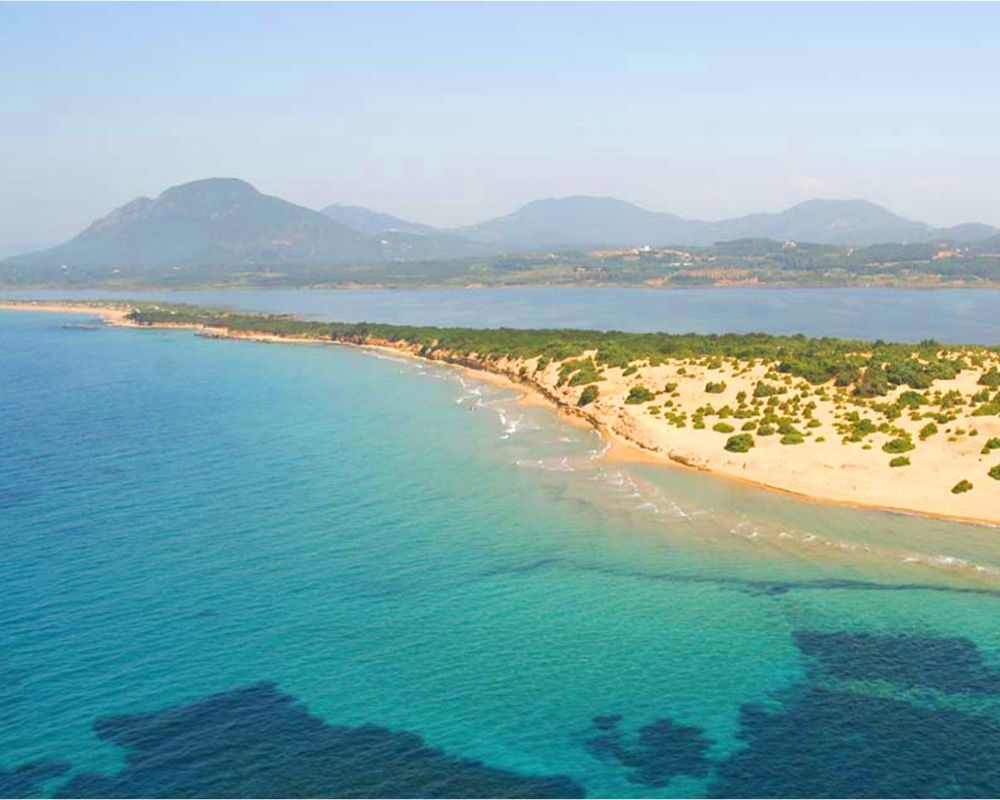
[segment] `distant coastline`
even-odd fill
[[[603,334],[583,331],[517,332],[508,349],[483,344],[508,332],[306,322],[282,315],[246,314],[163,304],[97,301],[71,302],[0,302],[0,309],[97,314],[110,326],[193,329],[203,336],[301,344],[335,343],[383,350],[465,368],[486,379],[518,387],[575,422],[597,428],[612,445],[605,458],[667,464],[814,501],[1000,526],[1000,349],[970,345],[889,346],[886,364],[876,371],[860,343],[787,337],[669,337],[641,334]],[[688,348],[671,357],[631,358],[643,348],[676,343]],[[824,358],[836,370],[840,358],[853,372],[839,380],[813,374]],[[545,345],[553,355],[530,352],[548,333],[556,343]]]
[[[333,204],[317,211],[260,192],[246,181],[229,177],[209,177],[166,188],[158,197],[136,197],[59,246],[0,259],[0,286],[49,286],[135,289],[154,286],[331,287],[527,286],[531,285],[638,286],[994,286],[1000,283],[1000,228],[979,222],[942,228],[900,216],[867,200],[814,198],[779,211],[711,221],[652,211],[615,198],[582,195],[534,200],[508,214],[457,228],[435,228],[362,207]]]
[[[745,290],[749,292],[760,290],[825,290],[878,289],[923,291],[946,290],[981,290],[1000,291],[1000,280],[983,280],[971,281],[960,279],[951,281],[911,280],[820,282],[803,282],[792,280],[768,282],[752,281],[726,281],[685,284],[656,280],[633,281],[621,280],[547,280],[516,282],[388,282],[274,283],[236,283],[232,282],[173,284],[117,284],[113,283],[73,284],[46,283],[32,284],[0,284],[0,292],[61,291],[90,291],[152,293],[243,290],[264,291],[314,290],[357,291],[482,290],[497,289],[591,288],[649,290],[680,293],[696,290]]]

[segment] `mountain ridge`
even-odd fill
[[[435,228],[362,207],[333,204],[319,212],[261,192],[238,178],[209,178],[169,187],[155,198],[138,197],[116,208],[61,245],[0,260],[4,273],[23,279],[32,269],[49,278],[77,270],[118,268],[136,273],[153,269],[209,268],[222,272],[308,269],[340,264],[446,259],[547,251],[573,251],[612,247],[702,246],[727,241],[762,239],[833,245],[866,246],[875,244],[978,243],[1000,236],[1000,229],[977,222],[941,228],[905,218],[864,199],[835,200],[819,198],[802,202],[778,212],[764,212],[715,221],[688,219],[671,213],[652,211],[618,198],[580,195],[539,199],[525,204],[509,214],[458,228]]]
[[[72,239],[55,247],[5,259],[2,264],[26,268],[69,270],[118,266],[133,268],[196,267],[224,264],[234,268],[295,264],[316,264],[378,257],[382,254],[355,231],[332,220],[315,211],[257,191],[250,183],[234,178],[210,178],[166,188],[157,198],[139,197],[101,217]]]
[[[521,206],[513,212],[478,223],[445,230],[483,242],[519,249],[586,245],[591,246],[699,246],[741,239],[769,239],[820,244],[865,246],[886,243],[911,244],[938,240],[959,243],[974,243],[1000,234],[1000,229],[983,223],[968,223],[942,228],[906,218],[865,199],[838,199],[816,198],[804,201],[777,212],[761,212],[714,221],[687,218],[667,212],[651,211],[630,202],[611,197],[572,195],[535,200]]]

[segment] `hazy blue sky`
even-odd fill
[[[314,208],[333,202],[360,203],[430,224],[461,224],[504,213],[534,198],[572,194],[610,195],[682,215],[711,218],[780,208],[809,197],[866,197],[901,213],[941,225],[974,219],[1000,225],[1000,4],[629,4],[473,5],[445,4],[0,5],[0,246],[5,250],[64,239],[116,205],[177,183],[212,175],[241,176],[265,191]]]

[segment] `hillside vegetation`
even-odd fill
[[[926,390],[938,379],[949,379],[996,348],[946,347],[934,341],[910,344],[763,334],[700,334],[632,333],[567,329],[491,329],[306,321],[283,315],[249,314],[186,306],[140,306],[129,317],[138,324],[192,324],[280,336],[314,338],[362,344],[377,341],[416,345],[425,356],[439,351],[488,359],[541,359],[560,362],[592,351],[595,364],[625,368],[638,361],[654,366],[669,360],[707,357],[774,363],[778,373],[799,377],[815,385],[831,381],[838,387],[854,386],[855,395],[869,397],[885,395],[896,385]]]

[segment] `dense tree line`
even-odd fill
[[[575,385],[597,379],[597,370],[606,367],[625,367],[638,361],[652,365],[678,359],[704,359],[707,365],[716,366],[720,359],[774,364],[777,372],[796,376],[816,385],[833,380],[839,386],[855,386],[855,394],[866,397],[884,395],[896,385],[926,390],[935,380],[953,378],[960,370],[980,361],[987,351],[997,352],[1000,348],[945,346],[933,341],[911,344],[808,337],[803,335],[779,336],[760,333],[732,334],[696,334],[634,333],[569,329],[453,328],[396,325],[366,322],[353,323],[304,321],[290,316],[230,312],[218,309],[144,304],[130,314],[137,324],[196,324],[228,330],[364,344],[378,341],[410,344],[422,355],[446,354],[490,360],[504,358],[542,358],[545,363],[593,355],[564,370],[561,379]]]

